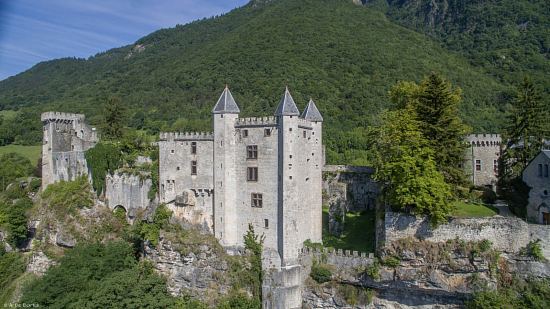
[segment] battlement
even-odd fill
[[[160,141],[214,141],[214,136],[212,132],[160,132]]]
[[[338,249],[330,248],[318,248],[304,247],[300,249],[300,254],[305,255],[316,255],[335,256],[342,257],[357,258],[370,259],[374,259],[374,253],[368,253],[349,250]]]
[[[298,125],[299,127],[308,129],[312,129],[312,122],[308,120],[302,118],[298,118]]]
[[[85,115],[83,114],[66,113],[62,112],[45,112],[41,114],[41,121],[44,122],[55,122],[72,121],[77,120],[84,121],[85,119]]]
[[[235,127],[255,127],[270,126],[274,126],[278,123],[276,117],[272,116],[268,116],[266,117],[255,117],[243,118],[239,118],[236,120]]]
[[[485,146],[494,147],[499,147],[502,141],[502,138],[500,134],[471,134],[466,137],[466,139],[471,146],[480,147],[487,147]]]

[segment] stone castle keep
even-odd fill
[[[304,240],[309,239],[314,242],[321,242],[322,226],[322,170],[323,166],[322,125],[323,119],[314,102],[310,101],[301,116],[290,93],[286,90],[273,117],[253,118],[239,118],[240,110],[230,91],[226,88],[213,109],[214,133],[161,133],[159,144],[159,185],[160,202],[168,204],[175,213],[210,230],[224,247],[243,246],[243,236],[251,223],[257,233],[266,235],[264,245],[274,265],[293,265]]]
[[[322,242],[322,172],[324,164],[324,153],[322,141],[322,117],[312,99],[301,115],[287,88],[273,116],[256,118],[239,118],[240,110],[230,91],[226,87],[212,111],[214,123],[214,133],[161,133],[159,143],[159,202],[167,204],[174,214],[213,233],[224,247],[243,247],[243,236],[251,223],[257,233],[265,236],[264,244],[266,259],[271,267],[294,265],[305,240]],[[42,118],[44,126],[43,165],[43,187],[60,180],[72,180],[88,172],[84,153],[98,142],[96,131],[85,124],[83,115],[59,113],[43,113]],[[130,217],[139,208],[147,207],[147,192],[152,182],[115,174],[106,178],[106,203],[110,208],[125,207]]]

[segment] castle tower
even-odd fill
[[[214,179],[214,229],[215,237],[219,239],[222,245],[232,245],[240,242],[242,235],[238,235],[234,227],[238,225],[238,214],[236,208],[237,193],[236,172],[236,137],[235,126],[240,110],[227,86],[226,87],[212,111],[214,120],[214,145],[213,149]]]
[[[307,214],[310,230],[310,240],[313,242],[322,242],[322,171],[324,164],[324,157],[322,139],[322,128],[323,118],[316,105],[312,99],[311,99],[300,117],[308,122],[304,127],[309,125],[311,129],[310,133],[303,129],[302,134],[307,135],[307,142],[309,151],[305,155],[305,167],[307,174],[305,175],[306,179],[304,186],[308,193],[306,196],[307,200],[303,203],[309,206],[307,209]]]
[[[299,111],[287,87],[274,115],[277,117],[278,135],[278,225],[277,235],[279,254],[284,264],[288,264],[298,256],[297,248],[295,243],[303,232],[304,227],[299,220],[304,214],[301,210],[302,203],[298,203],[297,197],[305,195],[299,189],[297,182],[301,177],[295,173],[300,163],[298,157],[298,144],[299,140],[296,138],[299,133],[298,129]]]
[[[499,134],[472,134],[466,137],[469,146],[465,155],[465,166],[464,166],[466,174],[471,180],[474,185],[479,186],[485,186],[496,190],[496,186],[498,179],[498,165],[501,153],[501,145],[502,139]]]

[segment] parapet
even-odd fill
[[[312,129],[312,125],[311,121],[302,118],[298,118],[298,127],[308,129]]]
[[[338,249],[330,248],[322,247],[324,248],[316,248],[304,247],[300,249],[300,254],[305,255],[310,255],[321,254],[327,256],[347,257],[351,258],[374,259],[374,253],[368,253],[349,250]]]
[[[501,142],[502,142],[502,138],[500,134],[471,134],[466,137],[467,142],[472,146],[479,147],[485,147],[487,146],[492,147],[490,146],[495,147],[500,146]]]
[[[272,116],[268,116],[266,117],[257,117],[243,118],[239,118],[236,120],[235,127],[258,127],[269,126],[273,126],[277,125],[277,121],[276,117]]]
[[[361,173],[368,174],[372,174],[375,172],[374,168],[366,166],[360,166],[338,165],[325,165],[323,168],[323,172],[331,172],[335,173],[336,172]]]
[[[45,112],[41,114],[41,121],[44,122],[68,121],[72,121],[77,120],[84,121],[85,119],[85,115],[83,114],[66,113],[62,112]]]
[[[212,132],[160,132],[160,141],[197,141],[214,141],[214,136]]]

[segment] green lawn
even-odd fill
[[[41,155],[41,146],[37,145],[38,146],[30,146],[12,145],[9,145],[5,146],[1,146],[0,149],[0,156],[7,153],[14,152],[18,153],[26,157],[30,160],[33,165],[38,163],[38,161]]]
[[[329,234],[328,229],[328,208],[324,207],[323,210],[323,245],[326,247],[332,247],[337,249],[350,250],[354,250],[367,253],[374,252],[375,246],[375,210],[364,211],[360,213],[348,213],[345,220],[345,228],[341,237],[337,237]]]
[[[497,215],[498,211],[492,207],[481,204],[477,204],[467,203],[463,201],[457,201],[453,202],[454,209],[453,216],[461,218],[476,217],[487,217]]]

